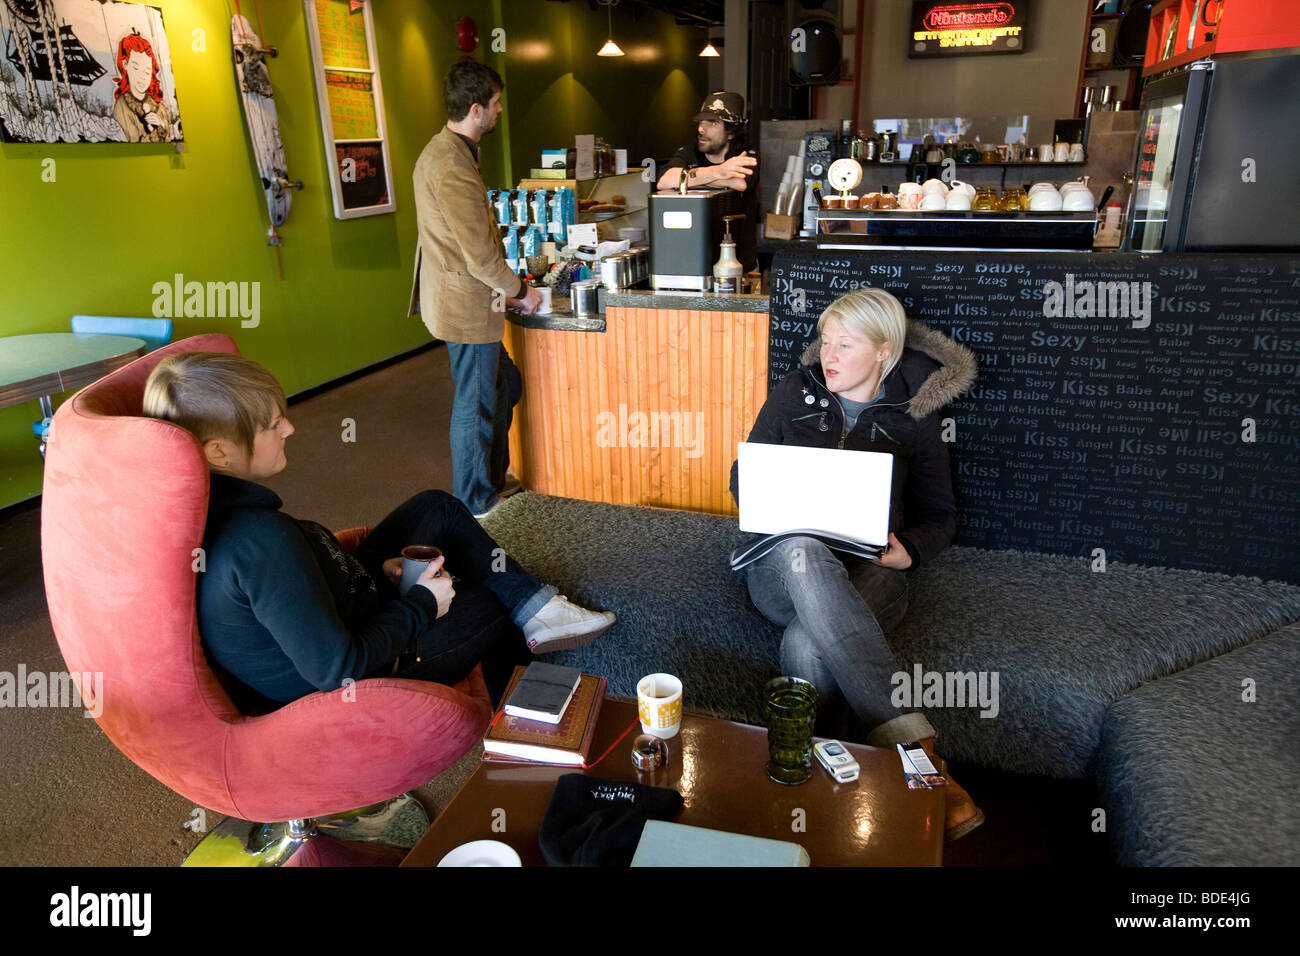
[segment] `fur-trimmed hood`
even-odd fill
[[[978,372],[975,356],[969,349],[941,333],[919,322],[909,319],[905,350],[912,350],[928,357],[938,363],[939,367],[929,374],[911,397],[908,411],[911,417],[919,420],[942,408],[970,389],[976,380]],[[820,334],[811,341],[801,358],[801,364],[806,367],[820,366]],[[901,360],[890,373],[890,378],[900,374],[904,364]]]

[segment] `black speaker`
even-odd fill
[[[790,17],[789,43],[790,81],[791,86],[831,85],[840,81],[842,67],[842,41],[840,23],[832,13],[818,4],[800,3]]]
[[[1150,22],[1154,0],[1128,0],[1124,7],[1115,45],[1113,64],[1117,67],[1130,67],[1143,63],[1149,31]]]

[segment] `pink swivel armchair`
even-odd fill
[[[121,752],[157,779],[196,804],[230,816],[201,842],[188,862],[231,862],[248,865],[366,862],[360,845],[325,839],[315,819],[383,802],[433,778],[469,750],[485,731],[492,710],[480,670],[455,687],[397,679],[369,679],[330,693],[314,693],[262,717],[239,713],[204,657],[196,616],[196,564],[204,531],[209,479],[197,442],[190,433],[168,422],[141,417],[143,384],[160,359],[182,351],[238,351],[230,338],[214,334],[193,337],[148,354],[91,385],[61,406],[54,418],[45,467],[42,512],[42,547],[45,583],[52,626],[68,668],[86,696],[96,684],[77,675],[103,673],[100,727]],[[394,807],[387,802],[375,812],[391,816]],[[350,828],[359,822],[355,811],[344,818]],[[289,821],[277,825],[247,821]]]

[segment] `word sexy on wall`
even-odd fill
[[[791,370],[814,335],[818,315],[839,296],[863,284],[888,290],[899,298],[909,314],[973,350],[981,369],[976,387],[942,414],[955,420],[955,441],[950,445],[960,512],[958,544],[1092,557],[1104,548],[1106,560],[1223,572],[1300,583],[1300,258],[1291,256],[1141,255],[851,252],[779,255],[772,264],[769,387]]]

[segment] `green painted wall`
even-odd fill
[[[397,213],[346,221],[333,218],[303,6],[289,0],[262,0],[263,39],[281,51],[270,67],[290,175],[305,182],[281,231],[284,280],[277,277],[275,251],[266,244],[267,213],[243,123],[229,46],[230,6],[203,0],[151,0],[164,10],[186,139],[184,153],[162,144],[0,144],[0,335],[66,330],[71,314],[151,315],[154,284],[181,272],[187,281],[260,282],[261,320],[258,328],[242,329],[238,319],[176,319],[176,339],[212,330],[230,333],[243,353],[267,365],[292,394],[425,343],[429,336],[419,319],[406,317],[416,228],[410,173],[422,147],[444,122],[440,80],[456,57],[454,22],[472,6],[483,40],[476,54],[506,74],[507,123],[483,144],[484,177],[489,186],[506,182],[506,148],[513,147],[515,175],[525,174],[543,143],[564,142],[576,131],[598,132],[645,155],[671,152],[680,136],[648,128],[647,106],[656,117],[695,110],[705,91],[693,44],[696,32],[649,13],[638,23],[616,10],[616,36],[641,54],[594,66],[577,65],[604,40],[604,20],[584,5],[508,0],[468,5],[447,0],[385,0],[374,5]],[[41,464],[29,426],[40,414],[35,401],[0,411],[0,507],[40,492]],[[505,55],[490,52],[491,29],[499,21],[507,28]],[[531,60],[523,43],[530,36],[552,48],[545,56]],[[55,160],[55,182],[41,181],[46,157]],[[204,30],[205,51],[191,49],[194,30]],[[251,1],[244,12],[256,20]]]

